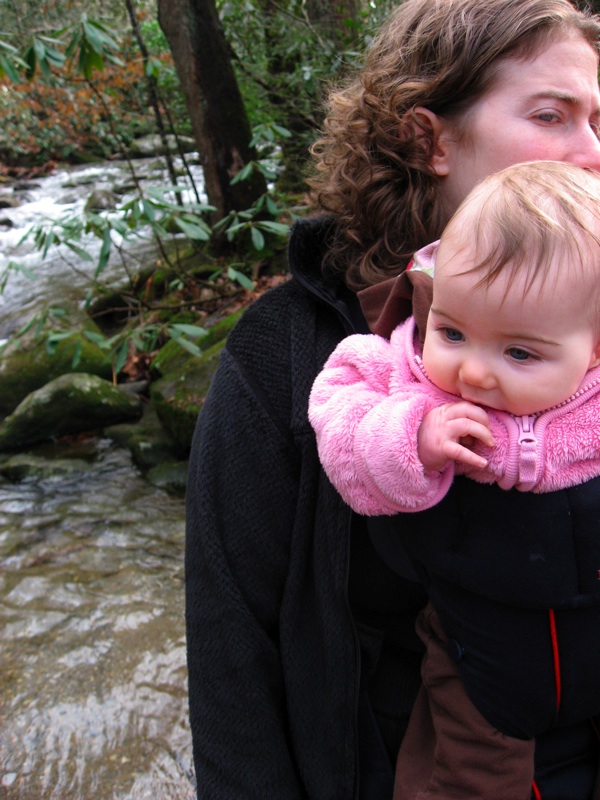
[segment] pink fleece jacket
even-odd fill
[[[498,483],[503,490],[514,487],[522,491],[547,492],[582,483],[600,474],[600,366],[590,370],[576,394],[558,406],[529,417],[514,417],[504,412],[487,409],[495,442],[493,449],[477,443],[475,450],[489,461],[484,471],[450,461],[441,472],[425,472],[417,453],[417,432],[424,417],[433,407],[459,399],[433,385],[424,372],[413,320],[412,317],[393,331],[390,341],[376,335],[354,335],[343,340],[332,354],[314,383],[309,401],[309,419],[316,433],[320,458],[327,475],[347,503],[362,515],[388,515],[425,509],[438,503],[447,492],[455,474],[464,474],[481,483]]]

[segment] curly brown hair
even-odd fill
[[[320,207],[334,216],[335,227],[324,267],[343,273],[348,287],[359,290],[401,272],[411,254],[426,242],[438,238],[448,218],[437,192],[438,180],[430,165],[434,133],[415,125],[414,108],[421,105],[458,127],[464,114],[492,85],[500,62],[507,57],[532,58],[550,42],[575,33],[600,52],[600,18],[578,10],[566,0],[407,0],[391,16],[369,48],[362,70],[347,85],[331,92],[323,133],[313,146],[314,172],[309,181]]]

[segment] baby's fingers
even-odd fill
[[[451,420],[467,419],[481,424],[488,429],[491,426],[487,412],[482,408],[467,401],[460,401],[442,407],[445,413],[446,419]]]
[[[449,459],[456,462],[460,462],[478,469],[485,469],[488,464],[487,460],[456,441],[449,440],[444,443],[442,450],[445,456]]]
[[[468,418],[460,418],[448,421],[448,430],[452,439],[456,441],[467,439],[477,439],[489,447],[493,447],[494,443],[494,439],[490,430],[486,425]]]

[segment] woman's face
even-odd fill
[[[568,162],[600,171],[600,144],[598,140],[600,125],[600,94],[598,86],[598,57],[588,43],[579,36],[574,35],[550,45],[536,57],[528,60],[507,58],[500,64],[496,80],[490,90],[472,106],[461,121],[462,141],[458,141],[444,121],[439,119],[440,129],[433,166],[440,178],[440,189],[449,214],[453,213],[474,185],[488,175],[516,163],[539,160],[551,160]]]

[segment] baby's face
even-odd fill
[[[588,369],[600,363],[600,347],[584,305],[584,294],[573,287],[573,271],[566,269],[558,272],[558,278],[545,286],[536,284],[525,294],[525,279],[517,278],[507,291],[507,272],[503,273],[489,286],[477,287],[482,273],[460,274],[474,265],[474,255],[463,249],[454,255],[441,243],[436,262],[432,308],[429,315],[423,354],[424,367],[431,381],[444,390],[471,402],[517,415],[527,415],[550,408],[568,399],[579,388]]]

